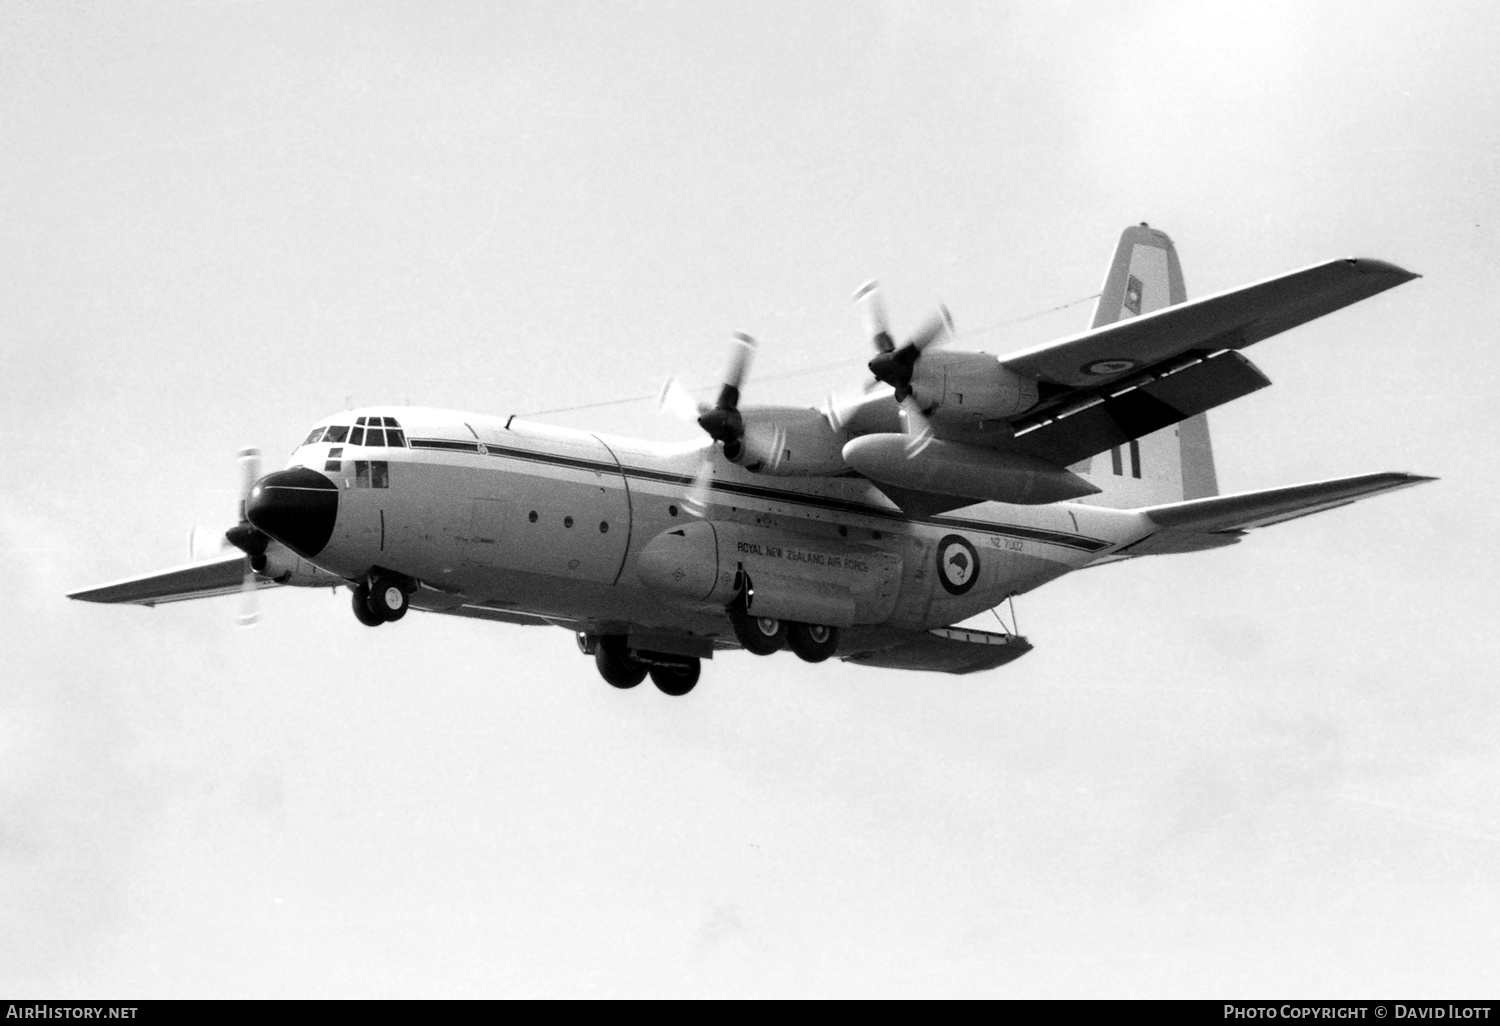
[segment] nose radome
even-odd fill
[[[312,558],[326,546],[334,530],[338,508],[338,488],[329,478],[309,468],[299,467],[272,473],[260,479],[251,489],[246,500],[246,516],[251,524],[305,558]]]

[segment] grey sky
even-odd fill
[[[1491,402],[1500,240],[1500,86],[1495,5],[1339,4],[119,4],[77,8],[0,0],[0,563],[9,581],[0,671],[0,991],[48,996],[694,994],[1492,996],[1500,941],[1500,774]],[[758,335],[761,376],[847,360],[842,369],[751,384],[746,401],[816,402],[867,359],[848,298],[862,280],[881,277],[899,327],[943,300],[968,332],[1092,294],[1122,226],[1145,219],[1174,236],[1194,296],[1345,254],[1387,258],[1426,277],[1249,351],[1276,385],[1211,415],[1221,485],[1227,492],[1384,469],[1439,475],[1442,482],[1274,528],[1228,551],[1127,563],[1075,575],[1017,603],[1035,652],[1005,669],[965,680],[725,655],[688,701],[606,688],[566,633],[415,616],[379,632],[356,625],[341,595],[268,594],[258,630],[235,632],[233,599],[142,610],[69,604],[64,591],[179,562],[188,525],[232,518],[235,448],[258,443],[278,462],[315,419],[348,403],[401,402],[518,414],[653,393],[668,373],[712,384],[733,329]],[[642,402],[545,418],[617,433],[693,438]],[[998,353],[1082,328],[1087,304],[962,340]]]

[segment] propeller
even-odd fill
[[[674,377],[667,380],[658,399],[662,411],[696,422],[722,449],[725,457],[733,462],[742,454],[745,428],[743,416],[738,409],[740,394],[757,342],[748,334],[736,333],[718,397],[714,405],[698,401]],[[713,471],[711,455],[706,453],[684,500],[684,507],[692,516],[704,517],[709,504]]]
[[[248,566],[243,578],[240,593],[240,608],[236,623],[241,627],[253,626],[259,619],[258,598],[255,593],[258,588],[257,572],[266,568],[265,554],[270,541],[269,537],[249,523],[246,517],[246,503],[250,490],[261,475],[261,450],[248,446],[237,453],[241,482],[238,514],[239,522],[225,533],[226,540],[249,556]]]
[[[726,458],[732,461],[741,455],[744,433],[744,419],[738,408],[741,387],[756,345],[754,338],[742,333],[736,333],[717,402],[701,412],[697,419],[699,426],[723,447]]]
[[[954,331],[951,316],[945,306],[939,306],[901,346],[897,347],[890,333],[885,304],[877,281],[870,281],[855,292],[854,301],[860,312],[866,332],[877,352],[867,365],[874,379],[864,387],[867,394],[878,382],[892,386],[910,439],[905,447],[909,458],[918,455],[934,437],[931,423],[912,394],[912,379],[916,365],[926,347],[950,338]],[[825,413],[836,430],[847,417],[847,410],[830,396]]]
[[[911,393],[911,381],[915,365],[925,347],[952,335],[952,322],[948,310],[942,306],[927,318],[899,349],[890,335],[885,305],[877,282],[872,281],[861,287],[855,294],[855,303],[860,309],[866,330],[878,353],[867,365],[875,380],[892,386],[898,402],[904,402]]]

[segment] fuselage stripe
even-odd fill
[[[943,516],[913,517],[898,510],[879,507],[865,503],[735,482],[712,481],[712,490],[757,499],[823,508],[829,510],[896,521],[1006,535],[1091,552],[1109,548],[1112,543],[1087,536],[1018,525]],[[627,481],[632,478],[680,486],[691,485],[694,477],[610,462],[573,457],[484,443],[485,453],[479,453],[480,444],[438,439],[412,439],[408,441],[412,448],[436,449],[505,458],[566,468],[623,475]]]

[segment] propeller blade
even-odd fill
[[[250,490],[261,475],[261,450],[248,446],[237,453],[241,479],[241,487],[238,509],[238,522],[224,533],[224,541],[246,553],[253,561],[260,560],[260,565],[264,567],[264,555],[271,539],[248,522],[246,514],[246,504]]]
[[[224,532],[203,524],[195,524],[189,529],[188,544],[188,557],[190,561],[196,562],[215,558],[224,554],[231,544]]]
[[[757,344],[754,338],[744,333],[735,333],[729,361],[723,380],[723,386],[716,406],[721,410],[737,410],[741,387]]]
[[[727,458],[734,460],[739,456],[744,430],[744,420],[738,409],[740,390],[748,370],[751,359],[757,344],[751,336],[736,332],[722,387],[716,405],[704,408],[697,418],[698,425],[712,438],[723,446]]]
[[[928,346],[943,340],[952,334],[952,323],[950,314],[945,306],[940,306],[900,348],[879,353],[869,361],[868,366],[876,380],[893,386],[897,402],[904,403],[911,393],[911,384],[915,366],[923,351]]]
[[[901,414],[906,426],[908,438],[904,446],[906,457],[910,460],[921,454],[935,437],[932,423],[920,409],[915,401],[909,397],[901,403]]]
[[[951,316],[946,306],[939,306],[937,311],[928,317],[906,343],[919,352],[931,344],[944,339],[952,334],[953,326]]]
[[[239,495],[239,504],[238,519],[243,522],[246,518],[245,513],[245,502],[252,487],[261,475],[261,449],[254,447],[246,447],[238,451],[237,458],[240,470],[241,484]]]
[[[711,448],[705,456],[684,500],[683,507],[688,514],[701,519],[706,517],[711,498],[713,470],[711,452]]]
[[[879,353],[890,353],[896,347],[889,332],[888,319],[885,304],[877,281],[872,280],[861,287],[854,295],[854,301],[860,313],[866,334]]]
[[[870,392],[880,385],[880,381],[873,381],[862,387],[849,387],[827,393],[822,409],[822,413],[832,429],[836,432],[843,430],[848,424],[857,409],[868,399]]]
[[[685,421],[694,422],[711,407],[695,399],[686,387],[675,377],[669,377],[664,384],[658,399],[659,411]]]
[[[240,593],[239,610],[236,620],[237,626],[241,628],[253,627],[259,620],[259,609],[258,584],[254,571],[249,569],[248,565],[243,579]]]

